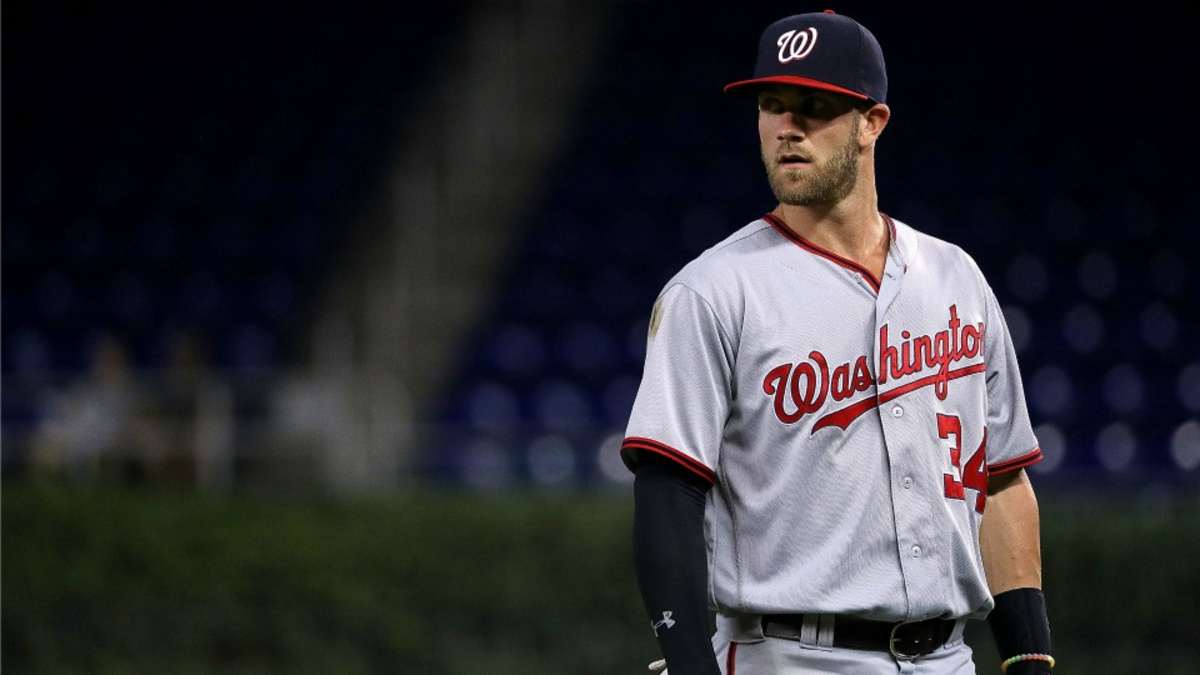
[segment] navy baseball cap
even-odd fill
[[[762,85],[783,84],[831,91],[874,103],[885,103],[887,91],[887,76],[882,50],[873,34],[853,19],[827,10],[821,13],[807,13],[784,18],[767,27],[760,38],[757,59],[753,78],[734,82],[723,87],[726,93],[752,92]]]

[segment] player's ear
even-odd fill
[[[878,103],[861,112],[862,120],[859,142],[864,148],[873,145],[886,127],[890,118],[890,109],[886,104]]]

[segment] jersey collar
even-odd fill
[[[797,234],[780,219],[772,213],[768,213],[762,218],[783,236],[802,248],[814,254],[827,259],[836,264],[860,274],[877,294],[880,289],[881,281],[863,266],[818,245]],[[884,213],[880,213],[889,229],[889,246],[888,257],[895,256],[900,264],[900,270],[907,268],[905,250],[906,244],[902,241],[901,230],[892,218]]]

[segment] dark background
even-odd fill
[[[23,3],[3,7],[3,284],[4,660],[12,672],[604,672],[640,670],[654,655],[628,567],[629,477],[614,455],[641,372],[646,321],[657,290],[683,263],[774,206],[758,156],[752,105],[720,94],[721,85],[750,75],[760,29],[777,18],[826,5],[619,2],[606,5],[506,2],[378,7]],[[874,31],[888,60],[892,120],[877,148],[880,207],[891,216],[964,247],[991,281],[1017,344],[1032,418],[1047,459],[1031,471],[1043,508],[1047,591],[1065,672],[1189,672],[1196,660],[1198,581],[1191,564],[1199,537],[1200,391],[1195,258],[1194,11],[1179,6],[833,4]],[[396,304],[351,311],[347,357],[323,357],[329,309],[398,289]],[[433,206],[423,211],[400,199],[425,184],[395,177],[427,177]],[[504,82],[478,77],[490,60],[512,64]],[[978,633],[981,673],[991,645]],[[387,319],[403,326],[404,342],[394,342]]]

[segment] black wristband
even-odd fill
[[[1052,644],[1044,596],[1041,590],[1033,588],[1021,588],[1004,592],[994,597],[995,607],[989,615],[988,620],[1002,661],[1018,654],[1052,654]],[[1051,669],[1048,663],[1040,661],[1020,661],[1007,668],[1007,675],[1028,675],[1036,673],[1050,673]]]

